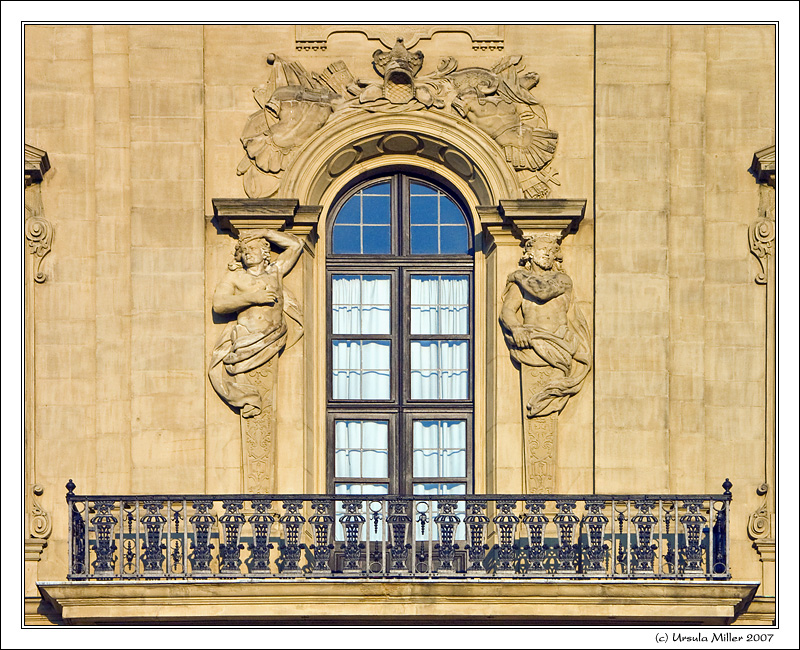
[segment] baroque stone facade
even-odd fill
[[[93,590],[42,600],[35,584],[66,581],[69,547],[63,485],[72,478],[80,494],[319,494],[329,491],[329,285],[332,227],[329,218],[358,183],[389,173],[418,177],[461,199],[470,229],[471,396],[470,489],[477,494],[666,494],[717,493],[727,476],[733,483],[730,560],[737,593],[714,584],[705,596],[730,608],[730,617],[705,612],[706,620],[732,622],[751,582],[760,583],[749,621],[768,622],[774,610],[774,582],[764,573],[774,516],[774,386],[769,377],[771,314],[765,310],[772,256],[770,196],[747,171],[754,154],[775,143],[774,25],[72,25],[25,25],[25,141],[31,154],[47,151],[51,169],[26,190],[26,360],[31,369],[26,389],[26,513],[39,545],[26,563],[29,622],[82,619]],[[565,611],[577,621],[609,616],[596,589],[569,585],[577,604]],[[467,589],[462,610],[437,605],[437,616],[473,616],[480,597]],[[397,591],[423,617],[426,597],[456,596],[440,586],[421,596]],[[668,596],[686,612],[702,610],[691,589],[678,588]],[[350,586],[328,593],[335,614],[346,616]],[[362,615],[388,616],[391,598],[378,595]],[[533,595],[514,585],[519,611],[531,616]],[[318,593],[277,591],[313,609]],[[248,591],[223,584],[214,593],[224,603]],[[153,581],[143,598],[170,598],[169,587]],[[114,606],[100,604],[93,620],[114,619]],[[644,619],[659,617],[659,600],[653,596]],[[642,595],[620,594],[629,605]]]

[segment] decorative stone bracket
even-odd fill
[[[36,267],[33,278],[36,283],[44,283],[48,277],[41,267],[44,257],[50,252],[53,238],[53,226],[44,216],[39,184],[43,181],[44,174],[51,168],[47,152],[30,145],[25,145],[25,231],[25,235],[30,251],[37,260]]]

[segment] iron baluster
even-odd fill
[[[417,501],[414,508],[417,515],[416,521],[419,525],[419,552],[414,548],[415,559],[412,563],[414,568],[414,573],[418,572],[423,573],[430,573],[432,564],[431,560],[432,550],[430,547],[431,539],[428,539],[427,551],[426,548],[426,535],[425,530],[429,519],[430,503],[427,501]],[[416,526],[414,532],[414,543],[416,547]]]
[[[583,507],[588,514],[583,515],[582,525],[588,532],[589,544],[585,551],[586,563],[583,567],[583,575],[606,576],[605,556],[609,546],[604,544],[605,530],[610,519],[602,513],[606,505],[605,500],[592,500],[587,499]]]
[[[628,555],[627,548],[623,541],[623,530],[626,519],[624,511],[619,509],[617,504],[616,509],[616,517],[618,525],[617,548],[617,553],[615,559],[616,564],[618,564],[620,568],[620,573],[627,573],[626,567]]]
[[[574,543],[575,528],[580,520],[572,511],[576,506],[576,501],[556,501],[556,506],[559,512],[553,519],[559,530],[556,574],[574,574],[577,570],[577,555],[578,545]]]
[[[366,517],[360,512],[364,503],[359,499],[343,499],[342,504],[345,513],[339,517],[345,533],[345,541],[343,545],[344,557],[344,566],[343,573],[348,574],[359,574],[363,572],[360,566],[361,549],[365,546],[360,541],[362,528],[366,521]]]
[[[248,546],[251,552],[248,567],[250,576],[266,576],[271,575],[269,564],[270,549],[274,548],[270,541],[270,530],[275,521],[274,516],[267,512],[271,505],[271,500],[251,500],[251,506],[255,512],[248,519],[253,532],[253,542]]]
[[[284,514],[279,518],[284,531],[282,547],[283,566],[280,571],[281,576],[299,576],[303,574],[300,565],[303,547],[300,541],[302,529],[306,519],[301,513],[303,506],[303,500],[297,499],[288,499],[283,501]]]
[[[93,502],[93,507],[97,513],[90,520],[95,530],[95,541],[93,548],[95,555],[95,562],[94,573],[96,577],[108,577],[113,576],[116,559],[115,552],[117,548],[113,538],[114,525],[119,521],[111,512],[115,501],[98,500]]]
[[[534,576],[542,576],[548,574],[544,563],[548,546],[545,543],[545,530],[549,519],[543,512],[547,503],[544,499],[527,499],[525,503],[526,513],[522,516],[522,521],[528,531],[528,546],[525,550],[527,562],[526,574]]]
[[[412,520],[409,514],[410,502],[406,500],[390,500],[389,505],[389,513],[386,519],[390,541],[389,547],[390,559],[389,573],[395,573],[404,574],[408,572],[407,562],[409,549],[411,549],[411,545],[407,543],[408,528]]]
[[[381,525],[383,517],[382,511],[383,505],[382,501],[371,499],[367,503],[367,510],[373,525],[371,528],[367,526],[366,545],[367,569],[367,575],[375,573],[381,574],[384,573],[385,544],[383,540],[383,531]],[[379,548],[378,538],[382,540]]]
[[[688,509],[687,513],[680,517],[680,522],[684,526],[685,536],[685,544],[680,550],[683,561],[683,575],[700,575],[704,573],[702,564],[703,558],[701,543],[701,534],[707,519],[699,511],[703,503],[703,499],[687,499],[683,501],[683,506]]]
[[[467,513],[465,517],[465,523],[469,536],[469,544],[465,546],[468,556],[467,574],[481,575],[486,573],[483,563],[489,546],[485,543],[487,526],[490,522],[489,517],[485,514],[487,507],[486,501],[468,500],[466,504]]]
[[[240,534],[246,518],[239,512],[243,505],[242,500],[226,500],[222,502],[225,513],[218,518],[223,530],[225,541],[220,543],[220,575],[241,574],[241,566],[240,551],[244,549],[244,545],[239,543]]]
[[[514,544],[516,528],[520,520],[513,512],[517,504],[517,500],[497,500],[497,507],[500,512],[492,520],[497,527],[500,544],[495,546],[497,553],[497,564],[495,570],[495,575],[512,575],[516,573],[514,565],[515,557],[515,552],[518,547]]]
[[[88,563],[86,559],[86,543],[88,535],[87,525],[82,516],[78,503],[73,492],[76,486],[70,478],[66,485],[67,491],[67,500],[70,510],[69,529],[71,570],[70,579],[89,578]]]
[[[730,577],[728,562],[728,552],[729,538],[727,530],[728,516],[728,509],[732,496],[731,492],[732,484],[727,477],[722,486],[724,490],[723,498],[719,500],[710,498],[711,510],[716,510],[716,515],[714,522],[711,541],[713,552],[712,573],[717,579]],[[717,511],[715,504],[719,504],[720,508]]]
[[[635,502],[638,512],[632,517],[631,521],[636,528],[637,543],[631,547],[632,567],[634,573],[652,575],[654,571],[654,564],[656,545],[651,543],[652,539],[653,527],[657,522],[657,518],[652,514],[653,502],[648,500],[640,500]]]
[[[211,564],[214,545],[210,543],[211,531],[216,519],[209,511],[213,509],[213,500],[197,500],[192,504],[196,514],[193,515],[188,519],[194,530],[194,540],[191,545],[193,552],[190,558],[192,565],[192,577],[212,577]]]
[[[439,552],[439,562],[438,573],[445,575],[451,575],[455,573],[453,563],[458,545],[454,544],[454,540],[456,528],[460,522],[460,518],[454,512],[458,505],[458,500],[446,500],[442,499],[437,502],[439,512],[434,518],[434,523],[436,523],[439,529],[440,542],[435,547]]]
[[[160,512],[163,506],[163,500],[143,501],[147,514],[141,517],[141,521],[145,528],[145,540],[142,547],[143,575],[147,577],[160,577],[164,575],[164,570],[162,566],[165,556],[163,552],[167,547],[161,541],[162,528],[168,519]]]
[[[173,502],[170,502],[169,507],[171,513],[171,517],[174,527],[174,535],[171,539],[172,548],[170,557],[171,559],[171,573],[177,574],[181,574],[185,573],[183,557],[185,547],[179,537],[180,531],[180,526],[183,519],[181,515],[181,505],[175,506]]]
[[[330,542],[331,536],[331,529],[334,523],[334,518],[331,514],[333,502],[329,500],[315,500],[310,504],[315,513],[307,519],[314,529],[315,543],[310,547],[314,552],[313,571],[314,575],[331,575],[330,558],[334,545]]]
[[[671,503],[668,509],[665,505],[664,520],[665,534],[667,545],[667,549],[664,555],[664,560],[666,564],[668,574],[676,577],[678,572],[676,563],[675,550],[677,547],[677,524],[675,527],[675,533],[671,538],[670,533],[671,524],[675,516],[676,503]]]

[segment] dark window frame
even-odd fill
[[[474,229],[467,206],[461,196],[447,183],[439,178],[400,170],[384,172],[368,177],[362,177],[348,185],[332,205],[326,225],[327,241],[331,243],[336,216],[343,205],[361,189],[389,180],[391,191],[391,254],[371,254],[359,253],[335,254],[328,251],[326,259],[326,404],[327,408],[326,427],[326,483],[331,494],[338,483],[389,484],[389,494],[412,494],[414,483],[464,483],[466,495],[474,492],[475,311],[474,304],[475,280]],[[409,200],[409,188],[412,181],[433,187],[447,195],[462,211],[467,228],[469,249],[468,254],[411,254]],[[334,275],[360,275],[391,275],[391,326],[389,335],[333,334],[332,284]],[[468,279],[468,334],[411,335],[410,330],[410,280],[412,275],[465,275]],[[410,399],[410,349],[412,340],[465,340],[468,345],[468,393],[466,399]],[[333,399],[333,340],[390,340],[390,400]],[[389,420],[389,481],[377,479],[351,479],[335,475],[335,424],[336,420]],[[413,479],[413,420],[431,420],[466,420],[466,478]]]

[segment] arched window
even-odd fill
[[[422,178],[400,173],[367,180],[343,193],[335,203],[328,221],[328,401],[328,485],[336,494],[413,494],[425,496],[464,494],[472,492],[473,386],[473,235],[469,219],[455,192]]]

